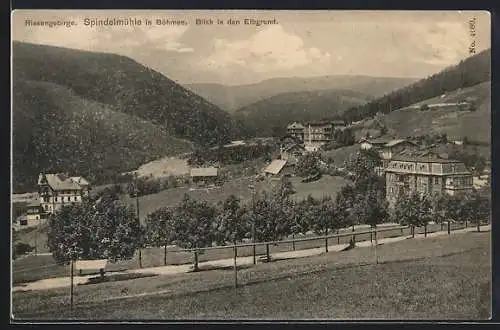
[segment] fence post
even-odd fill
[[[236,289],[238,285],[237,272],[237,250],[236,243],[234,243],[234,286]]]
[[[340,245],[340,236],[337,236],[337,245]],[[337,229],[336,234],[339,235],[339,229]]]
[[[424,237],[427,237],[427,223],[425,223],[424,226]]]
[[[73,258],[71,258],[70,263],[70,308],[72,311],[73,307],[73,299],[74,291],[73,293],[74,287],[73,283],[74,279],[74,262]]]
[[[469,221],[465,220],[465,228],[468,228],[468,222]]]
[[[447,232],[449,236],[451,232],[450,224],[450,222],[448,219],[447,226]]]
[[[480,232],[480,222],[478,219],[477,226],[477,232]]]
[[[194,251],[194,271],[198,271],[199,270],[198,265],[198,251],[196,248]]]
[[[253,253],[253,263],[255,266],[256,262],[256,246],[254,242],[253,243],[253,247],[252,245]]]
[[[292,240],[293,238],[292,243],[292,248],[294,252],[295,250],[295,234],[292,234]]]
[[[167,244],[165,244],[164,251],[164,265],[167,265]]]
[[[400,223],[400,228],[401,236],[403,236],[403,228]]]
[[[267,243],[266,246],[266,256],[268,263],[270,260],[270,254],[269,247],[269,243]]]
[[[373,229],[374,228],[370,227],[370,241],[372,244],[373,240],[373,231],[372,233]]]
[[[325,252],[328,253],[328,237],[325,237]]]
[[[142,250],[143,249],[139,248],[139,253],[138,258],[139,268],[142,268]]]
[[[415,226],[413,225],[411,226],[411,230],[412,238],[416,237],[415,236]]]

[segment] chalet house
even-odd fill
[[[381,166],[375,169],[376,173],[381,176],[385,174],[384,168],[385,169],[393,157],[402,153],[403,152],[415,152],[420,147],[415,143],[405,139],[390,139],[380,138],[371,140],[367,139],[361,139],[360,141],[362,150],[376,150],[378,153],[381,160]]]
[[[34,223],[40,220],[48,218],[47,217],[47,213],[44,212],[42,207],[40,201],[33,201],[27,205],[26,214],[26,218],[28,223]]]
[[[387,143],[391,141],[391,139],[383,138],[369,139],[363,138],[359,140],[360,145],[360,149],[365,150],[369,150],[373,148],[379,148],[387,144]]]
[[[304,139],[304,133],[305,127],[301,123],[295,122],[290,124],[287,127],[287,135],[289,135],[299,140],[299,141],[303,141]]]
[[[431,156],[425,157],[413,157],[395,156],[385,170],[386,184],[386,197],[390,207],[394,206],[398,198],[399,194],[409,194],[416,191],[422,194],[427,194],[432,195],[445,193],[450,195],[454,195],[469,192],[473,189],[473,179],[472,175],[467,169],[464,164],[456,160],[436,158]]]
[[[191,185],[196,186],[205,186],[216,185],[218,178],[218,168],[214,167],[207,167],[205,168],[192,168],[190,172],[190,181]]]
[[[88,195],[91,188],[89,182],[82,177],[71,177],[65,174],[46,174],[40,173],[38,181],[40,204],[44,213],[53,213],[60,209],[63,206],[69,204],[82,202],[82,198]]]
[[[305,132],[304,137],[305,147],[306,151],[317,151],[324,145],[329,142],[333,139],[333,126],[331,122],[325,122],[311,122],[306,124]]]
[[[393,156],[394,156],[405,150],[416,150],[420,147],[414,143],[404,139],[396,139],[390,141],[379,147],[378,146],[379,155],[382,161],[382,166],[385,167],[388,165]]]
[[[19,229],[25,228],[36,227],[47,219],[47,214],[43,210],[39,201],[36,200],[29,203],[26,207],[26,213],[23,215],[17,218],[13,225],[14,228]]]
[[[286,161],[290,164],[296,164],[299,160],[306,152],[305,148],[303,145],[299,144],[291,144],[286,146],[282,146],[280,149],[280,157],[281,159]]]

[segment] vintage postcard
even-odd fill
[[[93,321],[248,320],[485,320],[491,317],[491,84],[490,13],[483,11],[273,11],[202,10],[194,11],[66,10],[17,10],[12,13],[12,195],[11,322],[65,320]]]

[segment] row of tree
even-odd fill
[[[300,200],[292,199],[293,187],[286,176],[269,191],[257,192],[248,204],[231,195],[224,201],[215,204],[191,199],[187,194],[175,207],[163,207],[149,214],[146,219],[146,226],[141,226],[132,207],[121,203],[117,196],[110,191],[100,196],[98,200],[87,200],[81,204],[65,207],[50,219],[49,247],[57,261],[65,262],[72,258],[106,258],[112,260],[131,258],[136,249],[146,246],[165,247],[165,263],[166,261],[166,245],[175,244],[183,248],[199,248],[216,245],[236,244],[246,238],[253,238],[256,242],[277,241],[294,234],[303,234],[309,231],[324,235],[336,230],[363,223],[375,228],[378,224],[392,220],[412,227],[425,225],[430,221],[443,221],[450,219],[457,221],[469,220],[473,222],[485,218],[489,213],[489,200],[477,194],[462,196],[423,196],[416,194],[401,196],[392,212],[385,198],[385,185],[383,180],[373,173],[373,168],[378,164],[375,154],[361,153],[353,160],[351,168],[353,172],[352,183],[343,187],[335,197],[328,196],[318,199],[310,197]]]
[[[403,225],[407,225],[411,227],[413,236],[415,227],[427,227],[428,223],[432,221],[442,224],[447,221],[466,222],[470,222],[479,226],[481,222],[488,218],[490,211],[490,200],[476,192],[464,195],[455,195],[451,196],[446,194],[431,196],[415,192],[411,194],[403,194],[399,196],[395,205],[392,215],[393,220]]]

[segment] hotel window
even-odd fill
[[[434,184],[439,184],[440,182],[439,181],[439,177],[435,177],[434,180]]]

